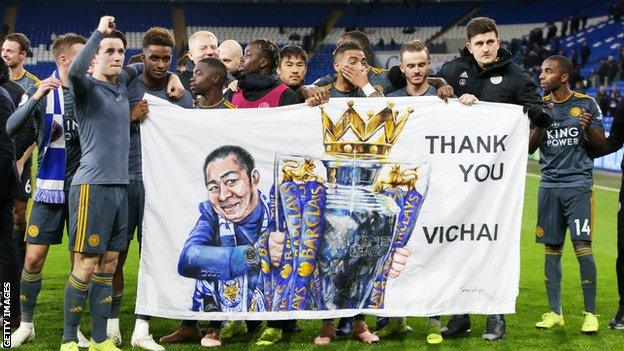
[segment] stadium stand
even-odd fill
[[[611,55],[619,60],[624,31],[623,23],[606,17],[608,2],[593,0],[527,1],[437,2],[414,4],[396,3],[378,4],[374,2],[363,4],[255,3],[251,4],[216,2],[207,3],[152,1],[131,2],[127,1],[88,2],[82,1],[58,1],[52,6],[41,6],[41,1],[19,1],[14,31],[26,33],[32,44],[32,57],[27,58],[27,69],[40,77],[48,76],[55,67],[49,46],[55,35],[70,31],[88,36],[93,22],[103,14],[114,14],[119,27],[125,31],[128,42],[127,58],[140,52],[142,35],[150,26],[159,26],[173,30],[172,12],[176,7],[183,10],[187,37],[197,30],[209,30],[214,32],[220,40],[234,39],[244,45],[253,39],[265,37],[272,39],[280,46],[292,43],[302,45],[306,37],[320,39],[316,44],[313,40],[306,82],[310,83],[322,76],[333,73],[332,54],[338,37],[347,30],[363,28],[370,38],[375,50],[398,50],[400,43],[417,38],[432,41],[431,45],[448,53],[455,53],[465,42],[465,25],[469,17],[488,16],[497,20],[500,37],[507,41],[516,40],[525,43],[530,32],[538,28],[546,34],[545,26],[554,22],[559,36],[563,18],[588,16],[586,29],[543,44],[547,48],[558,48],[568,56],[584,42],[590,43],[591,54],[586,65],[580,69],[580,74],[586,81],[599,70],[602,60]],[[595,160],[597,168],[619,170],[616,160],[621,158],[621,152]],[[613,118],[605,112],[604,125],[606,131],[610,130]],[[595,98],[599,86],[591,86],[584,90]],[[617,80],[611,83],[624,92],[624,81]],[[0,16],[4,16],[6,6],[0,5]],[[381,38],[384,46],[376,46]],[[390,45],[392,39],[396,45]]]

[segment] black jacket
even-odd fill
[[[4,88],[11,100],[15,109],[19,106],[24,95],[24,89],[17,83],[10,80],[8,68],[3,61],[0,66],[0,87]],[[33,122],[30,117],[14,140],[15,146],[15,159],[20,159],[25,151],[36,141],[36,136]],[[6,132],[4,125],[2,132]]]
[[[529,118],[538,126],[549,126],[552,118],[552,111],[537,92],[537,86],[526,70],[511,61],[511,54],[504,48],[499,49],[496,62],[485,69],[481,69],[470,52],[465,47],[460,56],[446,63],[442,66],[438,74],[448,82],[453,88],[455,96],[459,97],[465,94],[472,94],[482,101],[517,104],[522,106],[529,111]]]
[[[238,88],[242,90],[244,98],[250,101],[254,101],[259,99],[265,95],[270,91],[282,83],[278,76],[272,75],[263,75],[256,73],[244,76],[238,80]],[[288,89],[282,93],[279,102],[279,106],[291,105],[299,103],[299,100],[295,92],[290,89]],[[231,101],[234,94],[230,89],[224,94],[225,98]]]
[[[194,67],[195,65],[193,61],[192,60],[188,60],[186,64],[185,69],[183,72],[178,72],[177,74],[182,84],[186,90],[192,94],[192,92],[190,88],[190,80],[193,74]]]
[[[14,160],[14,147],[13,142],[10,138],[6,130],[6,122],[14,110],[14,105],[9,94],[4,88],[0,87],[0,203],[3,203],[7,200],[13,199],[16,196],[18,183]]]

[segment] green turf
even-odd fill
[[[492,343],[481,340],[481,334],[484,327],[484,316],[473,317],[473,332],[467,337],[453,340],[447,339],[440,346],[434,347],[425,344],[425,318],[410,318],[407,323],[414,327],[414,332],[404,338],[384,339],[380,344],[367,346],[347,339],[334,341],[331,346],[319,347],[311,344],[321,322],[315,321],[301,321],[304,332],[293,336],[273,347],[257,347],[253,345],[251,336],[228,342],[222,348],[226,350],[360,350],[364,349],[377,350],[436,350],[619,350],[624,349],[624,332],[607,329],[607,323],[617,308],[617,291],[614,265],[616,256],[616,216],[618,192],[602,189],[595,189],[596,210],[594,233],[594,252],[598,269],[598,310],[601,330],[596,335],[585,335],[580,332],[583,308],[578,266],[569,242],[566,243],[563,261],[563,306],[566,323],[565,327],[549,331],[538,330],[532,326],[548,308],[543,280],[543,246],[534,243],[534,231],[536,223],[536,202],[538,179],[530,175],[527,179],[522,229],[520,294],[516,303],[517,313],[507,317],[507,336],[504,340]],[[69,267],[66,243],[52,248],[44,270],[44,281],[36,312],[36,340],[19,348],[21,350],[58,350],[62,334],[63,322],[62,297]],[[134,243],[126,265],[126,294],[121,313],[121,328],[124,340],[123,350],[132,350],[129,344],[134,322],[133,314],[138,262],[138,248]],[[175,329],[179,323],[174,321],[155,318],[151,324],[151,331],[157,339]],[[619,185],[618,174],[599,174],[597,185],[611,187]],[[168,350],[201,350],[200,345],[165,345]],[[87,313],[83,319],[82,330],[89,331],[89,317]],[[535,163],[530,163],[528,172],[536,172]]]

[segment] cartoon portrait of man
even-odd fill
[[[226,145],[213,150],[205,159],[203,169],[208,199],[199,205],[200,217],[185,243],[179,258],[178,273],[185,277],[196,279],[191,310],[204,312],[223,311],[241,312],[270,310],[263,292],[263,276],[261,270],[261,261],[258,251],[258,241],[262,235],[268,235],[269,221],[269,211],[265,197],[258,189],[260,175],[255,166],[253,157],[244,149],[238,146]]]

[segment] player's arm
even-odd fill
[[[537,86],[530,76],[524,71],[517,76],[512,78],[518,79],[518,94],[516,98],[516,103],[522,106],[524,111],[533,125],[539,128],[546,128],[552,124],[553,117],[552,110],[537,92]]]
[[[213,224],[218,221],[216,214],[208,212],[202,203],[200,207],[201,215],[195,227],[191,232],[181,252],[178,264],[178,273],[183,276],[190,278],[201,279],[206,279],[217,278],[225,280],[241,275],[253,268],[258,268],[260,263],[255,248],[251,245],[227,246],[214,246],[214,237],[218,235]]]
[[[535,127],[530,130],[529,139],[529,148],[528,150],[529,154],[533,154],[539,147],[543,139],[544,129]]]
[[[110,33],[114,27],[114,17],[110,16],[103,16],[100,20],[97,30],[94,31],[83,48],[78,54],[70,67],[68,74],[69,86],[76,98],[83,98],[91,89],[91,84],[86,77],[87,72],[90,66],[92,60],[97,51],[99,45],[103,39],[104,35]]]
[[[589,110],[583,112],[580,117],[579,121],[585,133],[589,146],[589,152],[592,157],[599,157],[615,151],[617,151],[617,148],[612,150],[606,138],[602,124],[602,114],[596,103],[592,99],[592,104],[590,104]]]
[[[25,94],[30,97],[26,102],[16,109],[7,122],[7,131],[12,137],[16,137],[25,126],[32,125],[31,118],[36,118],[41,109],[38,105],[42,98],[44,96],[48,93],[50,89],[56,88],[61,86],[60,81],[53,77],[51,77],[41,82],[38,88],[31,87]]]
[[[141,62],[137,62],[123,67],[122,72],[120,76],[120,80],[129,86],[133,79],[139,79],[139,76],[144,73],[144,68],[145,64]],[[170,72],[165,72],[168,78],[167,91],[169,96],[178,99],[182,98],[186,90],[182,84],[179,77],[175,74]]]

